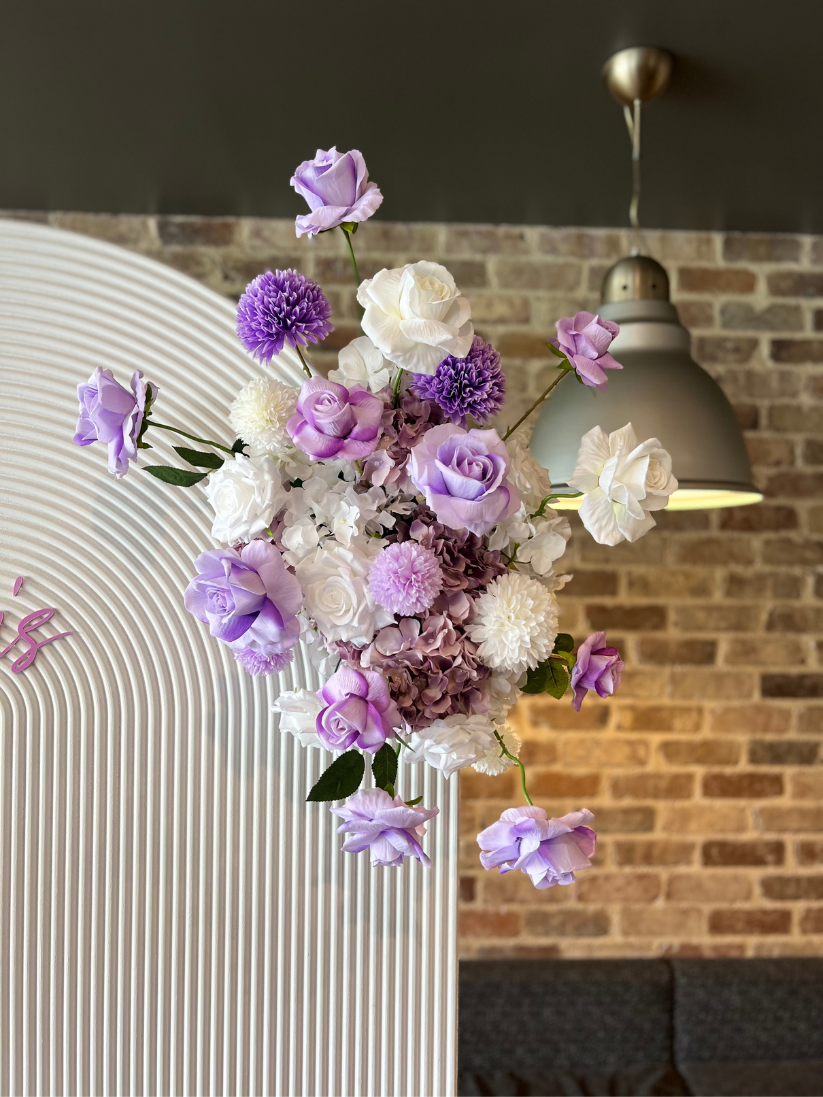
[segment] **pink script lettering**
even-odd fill
[[[24,650],[13,662],[10,669],[15,673],[20,673],[29,667],[34,661],[40,649],[53,641],[69,636],[72,632],[65,632],[48,638],[44,640],[37,640],[29,634],[53,618],[55,612],[54,608],[43,608],[27,615],[18,623],[17,634],[11,642],[0,650],[0,659],[19,644],[24,646]],[[13,587],[14,596],[18,595],[22,582],[22,577],[17,577]],[[0,626],[4,619],[4,611],[0,610]]]

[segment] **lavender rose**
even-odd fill
[[[266,657],[289,651],[298,640],[299,624],[296,614],[302,603],[302,592],[298,581],[286,568],[279,550],[271,542],[256,540],[244,546],[240,552],[230,549],[214,550],[203,553],[194,561],[199,574],[188,584],[184,599],[186,609],[199,620],[209,625],[212,636],[225,642],[237,652],[252,652]]]
[[[347,852],[358,852],[369,849],[372,865],[400,867],[405,856],[413,856],[428,868],[431,859],[423,852],[418,837],[426,833],[423,824],[440,812],[438,808],[409,807],[399,796],[393,798],[381,788],[357,791],[339,808],[331,808],[331,812],[344,820],[337,833],[350,833],[341,848]]]
[[[622,365],[615,361],[607,351],[619,331],[617,324],[582,310],[572,318],[563,318],[557,322],[557,339],[551,340],[552,344],[564,352],[572,363],[583,384],[598,389],[604,389],[607,384],[605,369],[623,369]]]
[[[476,535],[483,535],[495,525],[515,512],[520,504],[519,494],[507,478],[510,460],[507,449],[495,430],[464,430],[451,423],[433,427],[411,451],[409,465],[411,479],[417,489],[423,493],[429,506],[439,521],[453,529],[467,529]]]
[[[375,183],[368,181],[368,172],[362,155],[357,149],[341,154],[333,146],[329,151],[317,150],[315,158],[301,163],[289,183],[306,199],[312,213],[296,217],[296,236],[312,235],[335,228],[345,222],[362,222],[371,217],[383,201],[383,196]]]
[[[560,818],[547,819],[545,809],[531,805],[527,807],[506,809],[499,820],[478,834],[477,841],[481,849],[480,860],[486,870],[499,866],[501,874],[513,870],[520,870],[527,873],[535,887],[542,890],[557,884],[564,885],[574,883],[574,872],[590,867],[596,844],[596,833],[586,825],[592,821],[594,815],[586,809],[570,813]]]
[[[376,449],[379,438],[384,407],[383,402],[359,386],[349,388],[321,377],[314,377],[303,382],[294,415],[287,422],[287,430],[295,445],[313,460],[343,459],[356,460],[366,457]]]
[[[399,712],[382,675],[373,671],[360,671],[342,666],[316,694],[324,706],[316,719],[316,730],[321,741],[329,750],[346,750],[353,747],[375,754],[388,738],[394,738],[394,727],[401,723]]]
[[[97,367],[87,382],[78,385],[77,390],[80,407],[74,440],[78,445],[85,446],[97,441],[104,443],[108,450],[108,470],[119,478],[128,472],[129,461],[135,461],[137,454],[137,443],[143,423],[147,399],[154,400],[158,390],[156,385],[145,382],[141,371],[134,371],[131,381],[131,393],[114,379],[111,371]]]
[[[574,691],[573,706],[579,712],[587,691],[594,690],[602,698],[612,695],[620,685],[624,664],[616,648],[606,646],[606,633],[601,631],[590,635],[578,649],[576,662],[571,674],[571,684]]]

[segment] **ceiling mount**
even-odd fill
[[[603,67],[602,74],[610,94],[624,106],[631,106],[637,101],[645,103],[654,99],[667,87],[671,73],[673,58],[667,51],[654,47],[632,47],[620,51],[611,56]]]

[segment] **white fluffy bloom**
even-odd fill
[[[276,451],[284,448],[293,448],[285,425],[295,412],[298,390],[277,380],[266,378],[256,378],[242,388],[229,408],[229,421],[236,434],[257,452]]]
[[[367,336],[362,336],[355,339],[338,353],[339,368],[329,373],[329,380],[342,384],[348,388],[356,384],[373,393],[378,393],[393,381],[395,373],[395,366],[385,359],[381,353]]]
[[[472,766],[476,771],[490,776],[497,776],[515,764],[513,760],[502,753],[499,743],[495,737],[494,743],[485,756]],[[497,730],[507,750],[516,757],[520,757],[521,741],[509,724],[505,724]]]
[[[551,492],[551,483],[548,471],[539,463],[530,450],[528,439],[530,432],[522,427],[505,442],[510,455],[509,478],[518,491],[528,512],[533,513],[538,510],[542,502]]]
[[[487,715],[470,715],[457,714],[435,720],[429,727],[412,733],[409,739],[409,751],[403,754],[406,762],[413,763],[424,761],[448,777],[459,769],[475,764],[487,755],[497,741],[494,735],[494,726]]]
[[[557,605],[553,594],[543,583],[517,572],[509,572],[494,580],[475,603],[476,618],[468,627],[469,638],[479,644],[478,658],[492,669],[519,672],[538,666],[551,653],[557,632]]]
[[[282,693],[272,706],[272,711],[280,714],[280,732],[287,732],[295,736],[302,747],[321,747],[322,745],[316,731],[316,717],[324,706],[314,692],[301,689]]]
[[[394,622],[394,616],[376,603],[369,590],[367,579],[373,558],[385,544],[380,538],[364,539],[363,545],[352,543],[348,548],[330,540],[297,565],[296,573],[303,590],[305,608],[317,623],[327,642],[350,641],[359,646],[364,646],[370,642],[376,630]]]
[[[598,543],[614,546],[624,540],[636,541],[656,524],[651,512],[664,508],[678,484],[672,473],[672,458],[655,437],[639,444],[631,423],[607,436],[598,425],[583,436],[574,472],[568,485],[586,494],[579,511],[584,525]]]
[[[268,456],[248,457],[238,453],[233,461],[228,461],[218,470],[210,474],[205,488],[207,497],[215,513],[211,535],[218,541],[229,544],[239,541],[250,541],[268,527],[287,501],[288,493],[283,486],[281,475],[274,461]]]
[[[474,334],[469,303],[460,293],[450,272],[438,263],[420,261],[400,268],[380,270],[372,279],[364,280],[358,290],[358,300],[365,310],[360,326],[386,359],[411,372],[433,375],[441,361],[448,356],[465,357],[471,348]]]

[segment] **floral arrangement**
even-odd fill
[[[227,413],[237,440],[229,447],[157,421],[158,387],[135,372],[128,390],[101,367],[79,388],[78,444],[105,443],[110,471],[120,477],[149,445],[149,428],[175,432],[207,449],[173,447],[189,468],[145,464],[142,470],[171,485],[205,484],[217,545],[198,556],[184,605],[252,676],[282,671],[302,641],[325,683],[318,691],[285,691],[275,705],[282,729],[303,745],[337,754],[308,795],[309,801],[337,801],[345,852],[370,851],[372,864],[399,866],[407,856],[429,864],[420,839],[439,809],[402,797],[401,765],[430,765],[449,778],[467,765],[491,777],[517,765],[527,806],[511,808],[478,836],[483,867],[525,871],[537,888],[570,883],[595,853],[595,836],[587,809],[553,820],[529,798],[518,738],[506,718],[521,693],[567,697],[578,711],[589,690],[608,697],[619,687],[624,663],[601,631],[579,643],[558,629],[557,593],[571,577],[557,572],[570,535],[569,522],[550,507],[559,496],[529,449],[522,424],[567,376],[596,390],[606,387],[608,370],[623,368],[608,353],[619,327],[585,311],[557,323],[551,383],[529,411],[501,434],[489,424],[504,407],[505,381],[498,352],[473,331],[471,307],[445,266],[424,260],[360,279],[352,242],[357,229],[383,202],[358,150],[342,154],[333,148],[300,165],[290,181],[311,209],[296,220],[297,235],[342,230],[351,256],[364,333],[339,352],[338,368],[325,377],[313,371],[303,351],[332,332],[329,303],[318,285],[297,271],[266,271],[249,284],[237,307],[237,334],[245,349],[265,366],[279,354],[298,355],[307,376],[299,391],[264,375],[243,386]],[[584,526],[598,542],[611,545],[645,535],[677,486],[669,455],[654,438],[639,443],[630,424],[607,436],[599,427],[584,436],[571,482]],[[373,787],[361,788],[369,761]]]

